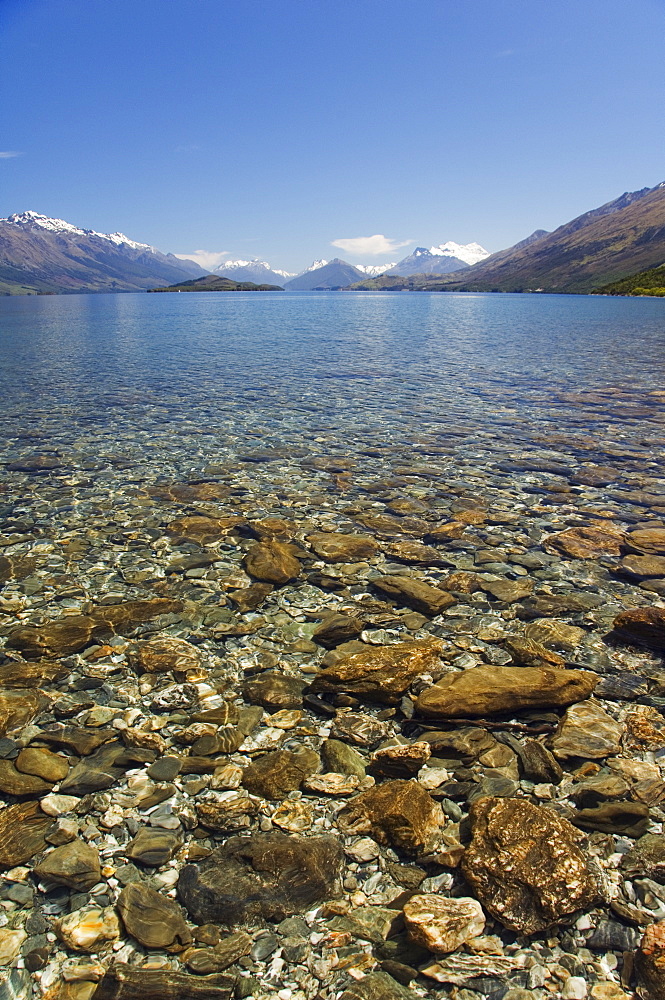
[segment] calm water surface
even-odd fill
[[[459,477],[486,490],[515,484],[515,474],[536,490],[593,463],[619,468],[622,490],[665,490],[659,461],[663,440],[665,306],[662,300],[573,296],[443,294],[215,293],[207,294],[135,294],[0,298],[0,385],[4,415],[4,462],[40,453],[58,464],[51,476],[72,488],[115,491],[127,486],[219,476],[256,499],[263,511],[278,510],[335,487],[334,474],[354,467],[354,476],[344,484],[345,501],[379,478],[412,470],[416,490]],[[608,502],[608,494],[591,487],[578,502]]]

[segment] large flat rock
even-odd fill
[[[587,698],[598,683],[599,677],[591,672],[579,670],[564,670],[540,667],[511,667],[481,666],[458,673],[450,673],[420,695],[416,703],[416,711],[425,717],[446,718],[493,715],[528,708],[566,706]]]

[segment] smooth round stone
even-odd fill
[[[180,758],[172,756],[165,756],[157,760],[147,768],[147,775],[154,780],[159,781],[171,781],[180,773],[182,762]]]

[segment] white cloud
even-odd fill
[[[230,256],[230,252],[219,252],[202,250],[199,250],[187,253],[177,253],[173,255],[179,258],[192,260],[199,264],[203,269],[211,270],[220,264],[226,258]]]
[[[372,236],[341,239],[331,241],[331,245],[349,254],[359,256],[378,256],[388,254],[392,254],[397,250],[411,244],[414,240],[399,241],[388,238],[380,233]]]
[[[20,151],[0,151],[0,159],[9,159],[17,157],[23,155]]]

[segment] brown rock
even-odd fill
[[[177,519],[169,523],[166,528],[167,532],[173,536],[186,538],[203,545],[217,541],[227,535],[237,526],[245,523],[245,518],[237,516],[213,517],[198,515],[194,515]]]
[[[179,907],[171,900],[150,887],[145,882],[133,882],[123,888],[118,898],[117,907],[128,933],[146,947],[167,948],[175,944],[188,945],[192,939]]]
[[[48,782],[55,783],[66,777],[69,770],[69,763],[64,757],[47,750],[29,747],[22,750],[19,754],[15,762],[17,770],[26,774],[38,776]]]
[[[481,587],[481,578],[476,574],[471,572],[459,571],[451,574],[442,581],[439,586],[446,591],[470,594],[478,591]]]
[[[444,559],[436,548],[418,542],[407,540],[384,543],[383,550],[388,558],[408,564],[439,566],[449,564],[449,561]]]
[[[485,917],[480,904],[477,900],[467,897],[449,898],[432,893],[412,895],[404,907],[403,912],[408,936],[414,943],[435,953],[445,953],[454,951],[467,941],[483,933],[485,925]]]
[[[662,1000],[665,995],[665,920],[646,927],[640,946],[635,955],[634,966],[638,984],[638,993],[642,1000]]]
[[[235,977],[222,974],[207,976],[195,976],[182,974],[168,969],[149,969],[117,963],[108,968],[94,995],[95,1000],[229,1000],[233,995],[235,984]]]
[[[626,539],[626,534],[610,524],[599,524],[594,526],[572,528],[565,531],[549,535],[542,543],[543,548],[549,553],[562,555],[569,558],[597,558],[604,555],[619,556]]]
[[[485,909],[510,930],[531,935],[544,930],[571,913],[595,905],[598,899],[598,889],[587,860],[577,845],[578,834],[570,823],[552,811],[521,799],[488,797],[475,801],[470,808],[473,839],[462,860],[462,869],[469,884]]]
[[[415,781],[395,780],[374,787],[353,798],[338,815],[337,820],[340,830],[347,835],[370,834],[377,842],[389,845],[410,854],[423,854],[432,850],[440,838],[445,821],[441,808],[431,797],[425,789]]]
[[[198,667],[201,661],[201,653],[197,648],[185,640],[172,636],[165,636],[137,643],[134,649],[129,650],[129,660],[132,666],[139,672],[163,673],[171,671],[184,672]]]
[[[171,860],[181,844],[180,832],[150,827],[141,827],[136,835],[129,843],[126,848],[126,856],[132,860],[148,866],[157,867],[167,864]]]
[[[646,528],[635,530],[629,533],[626,539],[626,547],[633,551],[647,555],[665,555],[665,528]]]
[[[372,584],[380,590],[399,602],[423,614],[433,617],[439,614],[447,608],[456,603],[451,594],[423,581],[417,580],[410,577],[394,576],[384,576],[373,580]]]
[[[0,790],[8,795],[21,796],[27,795],[33,797],[47,793],[53,788],[53,783],[46,782],[40,777],[20,772],[11,761],[2,759],[0,763]]]
[[[247,573],[259,580],[273,584],[282,585],[298,577],[301,571],[301,565],[295,554],[295,548],[289,544],[273,539],[264,542],[260,542],[250,547],[243,561]]]
[[[37,853],[45,850],[48,845],[45,836],[52,823],[52,818],[43,813],[36,801],[12,805],[0,811],[0,868],[11,868],[25,863]]]
[[[627,643],[645,646],[659,650],[665,649],[665,608],[655,607],[643,607],[627,610],[620,613],[614,620],[612,634],[619,640]]]
[[[665,576],[665,556],[659,555],[629,555],[620,561],[618,569],[626,575],[636,577],[639,579],[656,578]]]
[[[456,520],[453,520],[440,525],[427,532],[424,539],[426,543],[435,545],[444,543],[449,540],[459,539],[463,536],[468,526]]]
[[[481,585],[483,590],[488,593],[497,600],[506,603],[513,603],[522,599],[530,595],[533,590],[534,585],[533,581],[527,578],[522,578],[518,580],[510,580],[506,579],[493,581],[483,581]]]
[[[264,755],[243,770],[242,784],[250,793],[269,799],[284,799],[289,792],[298,789],[305,778],[317,771],[320,766],[320,759],[316,752],[304,746],[298,751],[278,750]]]
[[[35,715],[46,706],[47,700],[41,691],[21,690],[0,690],[0,736],[17,729],[21,728],[31,722]]]
[[[342,658],[336,663],[320,671],[316,676],[311,686],[311,692],[329,692],[342,691],[363,697],[368,700],[385,704],[396,704],[419,674],[428,673],[440,666],[441,643],[435,640],[427,642],[403,642],[388,646],[371,647],[362,652],[353,653]]]
[[[527,637],[511,636],[504,641],[503,646],[511,656],[514,663],[520,666],[565,668],[565,659],[557,653],[549,650],[541,644]]]
[[[422,693],[416,703],[418,713],[427,717],[446,718],[492,715],[520,709],[570,705],[589,696],[600,679],[595,673],[578,670],[560,670],[547,668],[483,666],[448,674],[436,684]]]
[[[242,614],[254,610],[260,606],[274,589],[273,584],[263,583],[257,583],[246,588],[230,591],[227,595]]]
[[[158,499],[163,498],[186,504],[204,501],[210,501],[224,499],[230,494],[230,488],[222,483],[214,481],[183,484],[175,484],[162,488],[154,488],[150,490],[150,495]]]
[[[338,533],[316,532],[307,536],[307,541],[318,556],[325,561],[332,563],[349,563],[361,561],[371,558],[378,550],[378,544],[371,536],[349,535]]]
[[[431,755],[431,749],[428,742],[416,742],[406,746],[387,747],[376,751],[372,754],[368,769],[368,773],[376,778],[413,778],[427,762]]]
[[[92,642],[106,640],[112,636],[132,631],[138,625],[162,615],[179,612],[182,608],[182,603],[164,598],[157,598],[147,601],[135,601],[117,605],[101,606],[88,615],[65,617],[38,627],[24,627],[14,630],[10,635],[6,644],[7,648],[19,650],[27,659],[37,659],[41,657],[57,658],[79,652]]]
[[[526,638],[540,643],[549,649],[562,649],[568,651],[574,651],[586,637],[586,631],[576,626],[572,626],[554,619],[546,618],[540,618],[529,623],[524,630]]]
[[[305,837],[272,832],[256,834],[250,837],[231,837],[217,850],[199,865],[187,865],[181,871],[178,886],[179,897],[195,922],[231,925],[244,922],[255,923],[262,919],[280,920],[289,915],[307,910],[313,905],[336,895],[344,854],[338,839],[332,836]]]
[[[54,849],[44,859],[34,870],[39,878],[83,892],[87,891],[100,881],[101,877],[99,853],[96,848],[77,838],[75,840]]]
[[[586,759],[601,759],[620,752],[623,727],[604,711],[598,702],[590,700],[573,705],[566,711],[557,735],[552,739],[552,748],[557,758],[562,759],[573,757],[582,757]]]
[[[0,688],[6,691],[7,688],[37,688],[51,685],[57,681],[62,679],[69,673],[68,668],[59,663],[52,661],[27,662],[23,661],[10,661],[0,666]]]
[[[292,676],[279,673],[275,671],[267,671],[246,681],[243,686],[243,696],[251,705],[259,705],[271,711],[302,708],[302,694],[306,685],[304,681]]]
[[[259,802],[248,795],[237,791],[222,800],[212,799],[197,800],[196,807],[197,816],[200,824],[215,831],[227,833],[245,830],[249,822],[248,817],[253,817],[257,815],[259,810]]]
[[[331,735],[338,739],[354,745],[371,748],[375,746],[381,741],[387,738],[390,730],[386,723],[369,715],[358,712],[349,712],[345,710],[337,713],[331,728]]]
[[[313,641],[326,648],[331,649],[360,635],[364,627],[364,623],[360,618],[340,613],[333,613],[324,619],[312,635]]]

